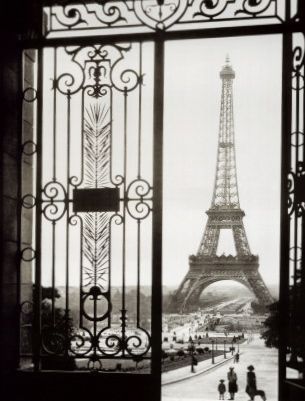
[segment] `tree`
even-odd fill
[[[52,303],[53,295],[55,299],[59,299],[61,296],[57,288],[47,287],[42,287],[41,292],[41,320],[42,328],[47,327],[54,326],[57,332],[65,336],[73,334],[74,329],[73,326],[73,322],[70,316],[68,310],[68,316],[64,309],[60,307],[54,307],[54,315],[52,312]]]
[[[303,358],[305,354],[304,347],[304,334],[305,330],[304,319],[304,313],[302,307],[295,307],[295,305],[302,305],[303,296],[301,287],[298,282],[295,287],[289,291],[289,301],[287,306],[289,311],[289,321],[287,321],[287,351],[290,355],[289,360],[289,365],[295,369],[301,370],[302,366],[297,357]],[[264,325],[267,329],[261,336],[265,341],[266,347],[272,347],[279,348],[279,334],[280,330],[279,307],[279,302],[275,302],[269,306],[270,314],[264,323]]]
[[[269,309],[270,313],[267,319],[265,320],[264,325],[266,329],[263,333],[262,332],[261,338],[263,338],[267,347],[273,347],[278,348],[279,346],[279,302],[275,302],[269,306]]]
[[[73,357],[67,356],[66,351],[67,344],[69,343],[69,339],[74,333],[73,321],[68,311],[62,308],[54,306],[54,311],[52,308],[52,299],[59,299],[61,296],[58,289],[50,287],[42,287],[41,292],[41,316],[42,338],[42,345],[45,352],[42,358],[42,365],[44,369],[58,369],[71,370],[75,369],[75,361]]]
[[[266,306],[255,301],[252,301],[251,303],[251,307],[254,312],[254,313],[259,314],[265,314],[267,310],[268,312],[268,307],[266,307]]]

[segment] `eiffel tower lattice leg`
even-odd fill
[[[274,302],[274,300],[268,289],[265,284],[259,272],[255,272],[255,273],[248,277],[247,278],[248,281],[254,294],[258,300],[261,304],[268,305]]]
[[[233,226],[232,231],[233,229],[233,234],[237,255],[249,255],[251,254],[250,249],[247,238],[244,226],[245,225],[241,224],[239,225]]]
[[[189,306],[193,306],[198,307],[199,305],[199,299],[201,294],[203,290],[216,281],[219,281],[216,279],[208,276],[206,277],[200,277],[195,280],[192,281],[192,284],[188,287],[188,291],[184,294],[183,301],[179,305],[180,312],[182,312],[189,308],[187,307]]]
[[[175,293],[173,294],[170,305],[170,309],[175,311],[182,308],[181,307],[181,306],[184,302],[185,298],[190,291],[194,284],[197,280],[191,277],[190,276],[188,272],[184,278],[181,284]]]
[[[198,254],[207,255],[216,255],[220,232],[219,228],[213,225],[210,225],[208,221],[199,249],[198,250]]]

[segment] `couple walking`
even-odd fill
[[[254,368],[252,364],[246,368],[248,369],[247,375],[247,379],[246,392],[250,397],[250,401],[253,401],[256,395],[261,396],[262,400],[266,401],[266,396],[264,390],[257,390],[256,380],[256,376],[254,372]],[[228,391],[230,394],[229,400],[234,400],[235,395],[238,391],[237,380],[237,375],[235,372],[233,367],[230,367],[227,374],[228,384]],[[220,380],[221,383],[218,388],[219,392],[219,399],[224,399],[225,385],[223,384],[224,380]]]
[[[228,390],[230,394],[230,396],[229,400],[234,400],[234,396],[237,391],[238,391],[237,380],[237,375],[234,371],[234,367],[230,367],[227,375],[228,383]],[[220,400],[224,400],[224,395],[226,391],[226,387],[222,378],[218,387],[219,394],[219,398]]]

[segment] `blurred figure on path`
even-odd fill
[[[237,383],[237,375],[234,371],[234,367],[230,367],[227,375],[228,381],[228,390],[230,394],[230,400],[234,400],[235,394],[238,390]]]
[[[225,380],[221,379],[219,384],[218,387],[219,396],[219,400],[224,400],[224,395],[226,391],[226,387],[224,383],[224,381]]]
[[[258,395],[263,399],[261,400],[266,401],[266,396],[264,391],[262,390],[257,390],[256,377],[255,372],[254,374],[254,369],[253,365],[250,365],[246,368],[248,369],[247,376],[247,380],[246,393],[250,396],[250,400],[253,401],[256,395]]]

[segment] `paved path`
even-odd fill
[[[257,379],[258,388],[265,390],[268,401],[277,401],[278,394],[277,383],[277,367],[278,363],[277,354],[277,350],[271,349],[265,347],[263,341],[256,337],[250,344],[246,344],[240,347],[242,353],[239,364],[232,363],[221,365],[216,369],[202,374],[186,380],[171,384],[168,384],[162,387],[162,401],[194,401],[197,399],[201,401],[214,401],[218,400],[218,396],[217,387],[220,379],[226,379],[229,366],[234,366],[238,377],[239,392],[235,396],[235,401],[248,401],[250,397],[245,393],[247,365],[252,364],[255,366],[255,371]],[[225,399],[230,398],[227,392]],[[262,398],[256,397],[257,401]]]
[[[162,374],[162,384],[167,385],[184,380],[187,380],[210,370],[218,369],[219,365],[228,363],[232,364],[234,356],[231,356],[231,352],[227,352],[227,359],[224,359],[224,355],[220,355],[214,358],[215,365],[211,363],[211,359],[209,359],[199,362],[195,368],[195,372],[191,374],[191,369],[190,365],[180,368],[169,371]]]

